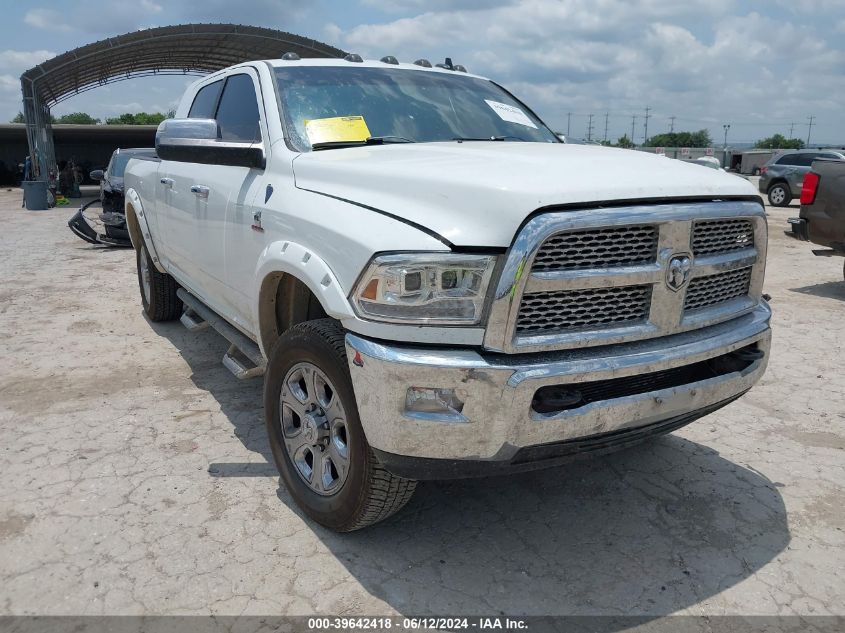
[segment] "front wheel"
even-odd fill
[[[322,525],[340,532],[354,531],[385,519],[401,509],[411,498],[417,482],[393,476],[380,465],[367,442],[360,421],[346,358],[343,329],[331,318],[300,323],[287,331],[274,345],[266,368],[264,391],[265,419],[274,460],[290,494],[307,515]]]
[[[788,206],[792,199],[792,195],[788,185],[785,183],[776,183],[770,187],[768,191],[768,199],[771,205],[781,207]]]
[[[183,305],[177,294],[178,287],[174,279],[168,274],[159,272],[155,267],[145,245],[141,244],[136,253],[136,261],[140,292],[144,311],[150,320],[156,322],[174,320],[181,316],[183,309]]]

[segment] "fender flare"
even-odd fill
[[[320,303],[328,316],[340,320],[354,316],[354,312],[341,285],[327,262],[309,248],[290,240],[279,240],[266,246],[258,260],[254,277],[254,287],[251,296],[256,297],[253,306],[253,321],[257,326],[259,343],[266,358],[270,350],[264,348],[264,342],[262,320],[262,289],[266,280],[275,276],[291,275],[306,285]]]
[[[129,188],[125,193],[125,213],[131,242],[135,250],[139,250],[142,244],[146,246],[154,265],[159,272],[164,273],[168,273],[162,264],[152,239],[146,217],[140,197],[134,188]]]

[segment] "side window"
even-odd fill
[[[778,165],[795,165],[799,164],[797,163],[798,155],[796,154],[786,154],[780,158],[777,162]]]
[[[228,77],[219,105],[216,118],[221,132],[221,140],[239,142],[259,142],[261,139],[259,121],[259,112],[255,89],[251,76],[244,74],[237,74]]]
[[[202,87],[196,95],[188,115],[189,118],[214,118],[214,114],[220,92],[223,86],[223,81],[221,80]]]
[[[838,155],[834,154],[824,153],[819,156],[820,158],[831,159],[842,160],[842,158]]]
[[[819,157],[819,153],[805,153],[798,155],[798,160],[797,165],[802,166],[808,167],[812,165],[813,160]]]

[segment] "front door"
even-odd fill
[[[198,293],[207,304],[228,319],[242,326],[246,326],[241,317],[240,297],[228,283],[226,243],[226,227],[236,209],[251,208],[252,185],[262,172],[258,169],[238,166],[183,163],[167,161],[166,174],[174,203],[169,215],[171,238],[180,244],[172,250],[181,254],[177,265],[194,285],[190,289]],[[226,77],[211,117],[207,111],[191,109],[189,116],[217,119],[220,141],[261,143],[262,135],[258,101],[257,76],[252,69],[239,69],[236,73]]]

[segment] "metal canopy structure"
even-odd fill
[[[51,169],[55,174],[55,159],[50,120],[50,107],[80,93],[118,81],[145,76],[162,75],[203,75],[244,61],[279,58],[286,52],[295,52],[301,57],[344,57],[344,51],[318,41],[278,30],[249,26],[225,24],[186,24],[160,27],[129,33],[89,44],[57,56],[24,72],[21,77],[24,111],[30,155],[40,179],[46,179]]]

